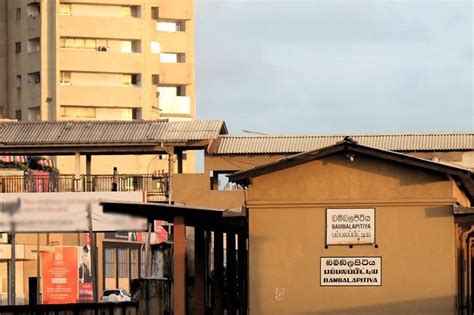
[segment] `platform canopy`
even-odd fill
[[[178,121],[156,120],[144,121],[70,121],[48,122],[0,122],[0,155],[69,155],[79,151],[85,154],[149,154],[167,152],[162,147],[167,146],[189,150],[206,148],[217,137],[228,133],[226,125],[223,121]]]

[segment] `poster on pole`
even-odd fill
[[[41,252],[42,264],[43,298],[43,304],[54,304],[77,303],[78,299],[78,271],[77,264],[78,260],[77,255],[77,247],[55,247],[53,252]]]
[[[367,244],[375,244],[375,208],[362,208],[332,209],[328,208],[326,211],[326,245],[344,245]]]
[[[78,259],[78,272],[79,298],[79,302],[93,302],[93,282],[91,260],[91,249],[90,245],[86,245],[77,248],[79,252]]]

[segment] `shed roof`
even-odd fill
[[[288,135],[262,136],[237,136],[223,135],[216,140],[209,150],[209,154],[290,154],[310,151],[336,144],[344,139],[345,135],[312,135],[292,136]],[[352,139],[363,145],[394,151],[467,151],[474,150],[474,133],[404,133],[402,134],[360,134],[350,135]]]
[[[227,134],[227,127],[223,121],[179,121],[156,120],[152,121],[70,121],[48,122],[0,122],[0,152],[17,152],[7,149],[25,150],[34,147],[46,148],[49,153],[54,147],[69,148],[84,146],[92,147],[145,146],[174,143],[180,143],[184,146],[190,142],[205,141],[212,140],[223,134]]]
[[[377,158],[414,167],[427,171],[447,175],[455,179],[463,191],[465,191],[471,200],[474,200],[474,173],[467,169],[416,157],[407,154],[390,151],[363,145],[358,143],[350,137],[346,137],[336,144],[315,150],[289,156],[282,159],[246,170],[240,171],[229,175],[230,181],[245,185],[249,184],[251,178],[274,172],[294,166],[340,153],[348,154],[353,153]]]
[[[214,139],[219,135],[228,133],[224,121],[176,121],[157,120],[153,121],[71,121],[49,122],[0,122],[0,145],[16,145],[33,144],[38,145],[61,144],[104,144],[143,143],[174,142],[195,140]]]

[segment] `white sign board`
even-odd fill
[[[381,261],[381,257],[321,257],[320,274],[320,286],[382,286],[381,269],[382,265]]]
[[[147,224],[146,219],[140,218],[133,218],[126,215],[110,214],[104,214],[100,201],[133,202],[143,202],[143,192],[136,192],[79,192],[57,193],[9,193],[1,194],[0,209],[0,232],[9,232],[14,222],[16,232],[88,232],[87,208],[91,206],[92,218],[93,231],[145,231]],[[14,210],[13,216],[3,211],[8,208],[16,208],[15,203],[20,207]]]
[[[328,245],[375,244],[375,208],[369,208],[367,209],[326,209],[326,244]]]

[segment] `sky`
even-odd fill
[[[269,134],[333,134],[366,133],[474,131],[473,72],[473,25],[474,9],[472,0],[431,1],[427,0],[381,0],[371,1],[345,0],[195,0],[196,34],[196,67],[197,119],[224,119],[231,134],[244,134],[243,129]]]

